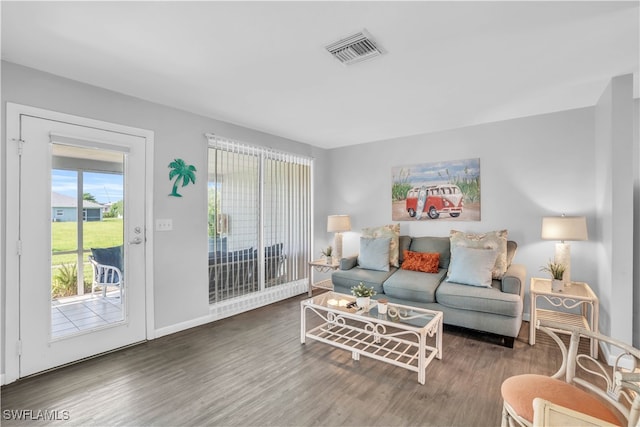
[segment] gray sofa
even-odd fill
[[[351,294],[351,287],[363,283],[368,287],[373,287],[377,293],[376,298],[386,297],[390,302],[432,309],[443,312],[445,324],[457,326],[499,335],[503,337],[505,346],[512,347],[521,327],[526,273],[526,269],[523,265],[511,264],[518,245],[512,241],[507,241],[507,271],[501,280],[493,280],[491,288],[465,285],[446,281],[450,258],[450,241],[448,237],[420,237],[400,236],[399,243],[400,262],[403,262],[403,251],[407,249],[414,252],[436,252],[440,253],[438,273],[427,273],[392,267],[387,271],[370,270],[359,267],[357,255],[342,259],[338,270],[331,275],[335,292]]]

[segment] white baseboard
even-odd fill
[[[210,314],[213,320],[218,320],[238,314],[279,301],[308,292],[308,287],[307,280],[303,279],[298,281],[272,287],[262,292],[252,294],[215,304],[210,307]]]
[[[254,293],[215,304],[211,305],[209,315],[203,316],[176,324],[154,330],[156,338],[168,335],[238,314],[276,302],[308,292],[308,283],[306,278],[298,281],[272,287],[260,292]]]
[[[155,330],[155,338],[158,338],[175,333],[188,329],[199,326],[203,324],[209,323],[211,320],[209,315],[203,316],[183,322],[160,328]]]
[[[623,357],[617,360],[619,354],[612,354],[610,347],[600,340],[598,343],[600,352],[602,356],[609,366],[614,366],[617,362],[617,365],[632,372],[637,367],[632,364],[631,358],[627,357]]]

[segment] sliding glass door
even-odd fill
[[[260,240],[259,217],[259,186],[260,157],[250,150],[232,151],[212,149],[209,154],[209,168],[210,176],[208,184],[209,193],[209,301],[212,303],[245,295],[259,290],[257,255]]]
[[[311,160],[292,155],[249,146],[215,137],[210,143],[208,172],[209,262],[209,300],[211,304],[257,292],[306,278],[306,262],[309,258],[311,227]]]

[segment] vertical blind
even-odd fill
[[[214,303],[262,291],[271,287],[294,282],[307,277],[306,263],[310,256],[312,215],[311,202],[312,159],[269,149],[247,145],[213,135],[207,134],[209,142],[208,176],[209,236],[209,302]]]

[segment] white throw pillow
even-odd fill
[[[358,256],[358,263],[361,268],[380,271],[389,271],[389,257],[390,243],[391,239],[389,237],[383,238],[372,238],[360,237],[360,252]]]
[[[478,249],[459,246],[453,249],[449,269],[449,276],[447,281],[467,285],[485,287],[491,287],[492,281],[492,271],[496,261],[497,251],[490,249]]]

